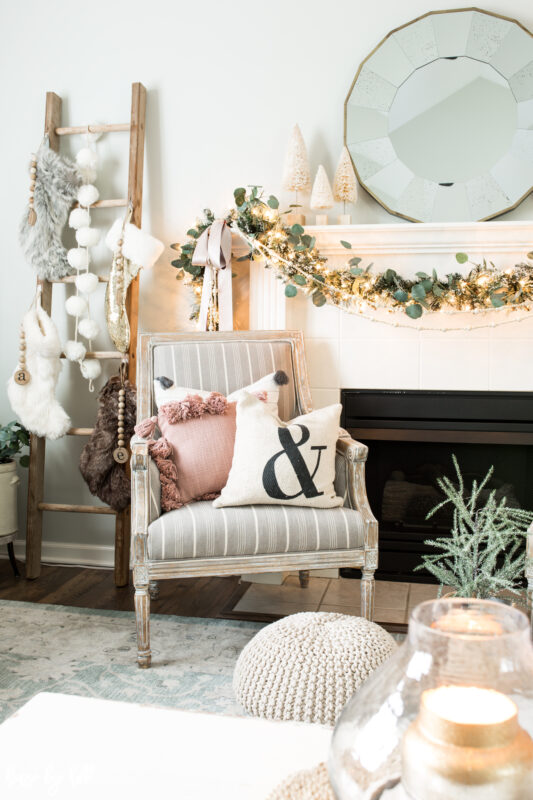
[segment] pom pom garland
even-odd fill
[[[69,227],[74,229],[78,229],[82,227],[90,225],[90,215],[88,211],[84,208],[75,208],[70,212],[69,221]]]
[[[71,248],[67,253],[67,260],[70,266],[74,269],[79,270],[88,268],[89,259],[88,250],[81,248]]]
[[[97,155],[88,145],[76,154],[76,165],[83,182],[76,193],[80,207],[72,210],[69,217],[69,226],[76,230],[76,239],[78,246],[69,250],[67,254],[67,260],[71,267],[77,271],[75,282],[78,294],[67,299],[66,304],[67,313],[76,318],[76,330],[74,339],[67,342],[65,352],[67,359],[79,363],[82,376],[89,381],[89,391],[93,392],[93,380],[100,376],[102,369],[98,359],[87,360],[87,347],[78,340],[78,333],[90,341],[98,335],[100,329],[98,323],[90,317],[88,301],[82,295],[88,296],[96,290],[99,282],[97,276],[89,271],[89,249],[97,244],[100,238],[100,232],[91,226],[89,207],[99,200],[99,192],[93,182],[96,178]],[[91,136],[88,130],[86,142],[95,141],[98,136]],[[79,319],[86,314],[85,318]]]
[[[81,206],[86,208],[91,206],[98,201],[99,197],[99,192],[97,188],[92,184],[84,184],[79,187],[77,194],[77,198],[80,205]]]
[[[88,272],[77,275],[75,283],[78,291],[84,294],[90,294],[96,290],[98,286],[98,277],[93,273]]]
[[[77,243],[82,247],[92,247],[99,243],[100,235],[100,231],[94,228],[84,226],[77,229],[76,236]]]
[[[91,340],[95,338],[100,332],[100,328],[98,324],[95,320],[88,318],[78,321],[78,331],[85,339]]]
[[[96,170],[91,169],[87,167],[82,168],[78,168],[78,171],[81,176],[82,180],[84,184],[92,184],[95,182],[97,175]]]
[[[82,342],[72,340],[66,341],[65,349],[65,353],[66,357],[69,361],[76,362],[82,361],[85,357],[86,352],[86,348]]]
[[[87,303],[85,299],[77,295],[73,295],[67,299],[65,304],[66,310],[68,314],[75,317],[79,317],[86,313],[88,309]]]
[[[79,168],[83,169],[87,168],[91,170],[96,170],[97,164],[97,155],[90,147],[86,147],[77,152],[76,158],[76,162]]]

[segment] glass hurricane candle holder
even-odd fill
[[[397,652],[372,675],[346,705],[334,731],[329,762],[330,778],[337,800],[525,800],[533,797],[533,652],[529,619],[521,611],[498,602],[455,598],[426,602],[416,607],[411,616],[407,638]]]

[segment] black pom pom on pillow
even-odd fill
[[[287,374],[283,370],[279,370],[274,373],[273,379],[275,384],[282,386],[288,384],[289,380]]]

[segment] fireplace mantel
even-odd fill
[[[364,266],[371,262],[376,270],[382,271],[392,267],[407,277],[413,277],[417,271],[430,271],[435,268],[440,275],[454,271],[466,273],[472,268],[470,264],[458,265],[454,255],[459,252],[467,253],[472,261],[493,260],[499,268],[506,268],[524,260],[533,247],[533,221],[490,221],[463,223],[403,223],[307,226],[305,231],[316,238],[316,244],[321,253],[329,259],[333,267],[345,264],[349,257],[356,255],[363,258]],[[280,329],[286,326],[286,300],[282,283],[272,270],[265,270],[261,261],[250,264],[250,328],[255,329]],[[352,249],[348,250],[341,244],[341,240],[352,243]]]
[[[496,222],[491,222],[370,224],[306,226],[306,232],[316,237],[317,247],[327,256],[346,256],[347,250],[340,243],[341,239],[350,242],[359,254],[396,256],[406,254],[453,254],[464,251],[476,257],[491,254],[521,254],[522,259],[533,247],[533,221],[512,221]]]

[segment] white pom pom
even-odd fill
[[[80,367],[81,373],[83,377],[89,380],[93,380],[97,378],[101,375],[102,369],[100,363],[98,359],[85,359],[81,362]]]
[[[89,226],[91,221],[89,212],[85,209],[81,208],[75,208],[70,212],[69,221],[69,226],[74,229],[80,228],[84,226]]]
[[[97,336],[100,331],[99,325],[95,320],[88,318],[80,320],[78,327],[78,332],[83,336],[89,340],[93,339]]]
[[[78,166],[83,169],[88,168],[92,170],[95,170],[97,166],[97,156],[95,152],[89,148],[85,147],[80,150],[76,155],[76,162]]]
[[[76,239],[78,244],[83,247],[92,247],[99,243],[98,242],[100,238],[100,230],[93,228],[84,226],[77,229],[76,234]]]
[[[65,305],[67,313],[72,316],[78,317],[86,313],[87,309],[87,303],[85,299],[79,296],[73,295],[67,299]]]
[[[71,267],[77,270],[86,269],[88,266],[89,261],[88,252],[86,249],[78,248],[73,248],[67,251],[67,261]]]
[[[65,349],[65,353],[67,360],[75,362],[80,361],[84,359],[86,352],[86,348],[82,342],[70,340],[66,342]]]
[[[83,207],[88,207],[92,205],[98,201],[99,197],[99,193],[97,188],[92,184],[84,184],[78,188],[77,197],[79,204]]]
[[[75,281],[77,289],[84,294],[90,294],[96,290],[98,286],[98,277],[94,273],[86,272],[87,273],[82,273],[77,276]]]

